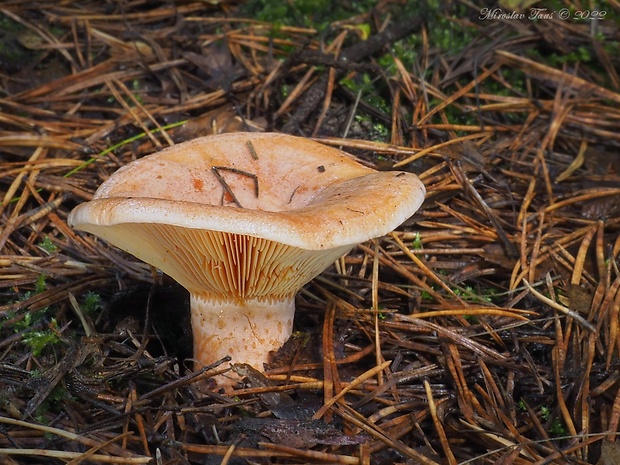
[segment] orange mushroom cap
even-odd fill
[[[68,221],[71,226],[97,235],[162,270],[188,289],[196,302],[223,303],[245,307],[258,303],[291,302],[298,289],[360,242],[388,233],[412,215],[421,206],[425,193],[423,183],[412,173],[389,171],[379,172],[360,164],[344,152],[307,139],[277,133],[233,133],[199,138],[176,145],[137,160],[121,168],[99,187],[92,201],[80,205],[71,212]]]
[[[307,139],[275,133],[232,133],[200,138],[176,145],[122,167],[100,186],[92,201],[79,205],[70,215],[68,224],[99,236],[162,270],[192,292],[248,298],[267,298],[275,291],[282,293],[295,291],[356,244],[388,233],[412,215],[423,202],[425,187],[414,174],[394,171],[379,172],[360,164],[343,152]],[[303,273],[295,263],[302,263],[310,269]],[[289,285],[279,278],[286,274]]]

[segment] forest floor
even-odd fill
[[[480,464],[620,464],[620,447],[616,442],[620,413],[620,6],[613,0],[597,11],[558,1],[546,9],[525,4],[485,9],[468,2],[347,1],[336,7],[325,1],[91,1],[28,2],[4,0],[0,5],[0,434],[0,464],[98,463],[217,464]],[[164,147],[204,135],[248,130],[286,132],[344,149],[370,168],[416,172],[428,194],[420,211],[390,235],[360,245],[309,284],[298,294],[295,334],[264,373],[252,373],[231,392],[203,389],[212,375],[229,368],[225,364],[194,373],[186,291],[144,263],[97,238],[69,228],[66,217],[75,206],[91,199],[96,188],[122,165]]]

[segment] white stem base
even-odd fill
[[[228,355],[232,357],[231,363],[247,363],[262,372],[269,359],[269,353],[280,348],[291,336],[295,309],[293,296],[283,301],[269,302],[250,301],[240,305],[228,302],[214,302],[192,294],[191,299],[191,318],[194,346],[194,357],[196,361],[196,368],[211,364]],[[219,385],[229,384],[223,379],[217,379]]]

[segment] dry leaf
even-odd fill
[[[211,44],[203,49],[201,54],[190,52],[185,52],[183,56],[199,68],[203,72],[208,76],[204,83],[209,89],[223,89],[228,91],[233,82],[245,74],[245,69],[238,63],[233,63],[233,59],[227,44],[223,42],[219,42]]]
[[[620,465],[620,444],[616,441],[617,442],[612,442],[604,440],[601,445],[601,455],[599,460],[596,465]]]
[[[241,420],[235,425],[235,429],[242,433],[249,434],[257,434],[264,437],[277,444],[285,444],[290,447],[299,448],[308,448],[318,445],[357,445],[366,442],[368,438],[362,435],[349,436],[321,420],[298,420],[263,418],[246,418]]]

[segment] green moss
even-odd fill
[[[413,68],[418,56],[418,51],[421,44],[421,37],[415,34],[403,39],[399,40],[393,43],[389,52],[378,59],[378,64],[391,76],[398,75],[399,73],[395,63],[394,57],[397,57],[402,63],[405,69],[410,70]]]
[[[35,289],[34,294],[39,294],[45,291],[47,287],[46,281],[46,277],[44,274],[40,274],[37,278],[36,282],[35,283]]]
[[[65,388],[60,384],[53,388],[49,395],[45,399],[37,408],[33,414],[33,418],[39,423],[43,425],[49,425],[49,413],[57,414],[65,410],[64,405],[67,400],[71,397]],[[48,440],[54,440],[58,438],[52,433],[45,433],[45,438]],[[41,376],[40,372],[33,371],[31,374],[33,378],[40,378]]]
[[[53,25],[48,28],[48,32],[57,37],[60,37],[64,35],[66,31],[63,28]]]
[[[439,124],[445,123],[444,122],[440,113],[442,112],[449,124],[457,125],[470,126],[477,125],[478,121],[475,114],[471,112],[465,112],[455,105],[448,105],[438,112],[432,117],[432,122]],[[431,109],[443,103],[441,99],[435,98],[429,102]],[[464,135],[463,131],[454,131],[458,135]]]
[[[425,19],[425,23],[428,33],[428,40],[432,48],[438,48],[442,51],[448,54],[456,54],[469,45],[470,42],[479,35],[477,27],[473,23],[470,24],[463,20],[471,16],[471,10],[464,4],[458,3],[454,3],[448,6],[443,2],[433,0],[410,2],[412,10],[411,15],[423,15]],[[421,45],[421,36],[415,38]]]
[[[13,20],[7,16],[0,14],[0,29],[3,35],[16,34],[24,30],[24,26],[17,22]]]
[[[326,30],[333,21],[338,21],[370,10],[377,4],[377,0],[358,0],[351,2],[334,2],[330,0],[292,0],[288,1],[274,0],[249,0],[240,9],[241,16],[248,17],[262,21],[273,23],[275,27],[292,26],[314,28],[320,31]]]
[[[423,248],[423,244],[419,232],[416,232],[414,240],[412,244],[413,251],[414,250],[422,250]]]
[[[356,94],[360,93],[361,99],[369,105],[374,107],[378,110],[388,114],[391,112],[391,105],[388,99],[385,98],[382,93],[382,86],[377,85],[377,79],[373,79],[369,73],[360,73],[362,74],[357,74],[352,78],[344,78],[339,82],[347,89]]]
[[[40,356],[45,350],[52,346],[60,343],[61,341],[59,337],[58,326],[56,320],[52,319],[46,330],[36,330],[27,332],[22,338],[22,340],[30,349],[33,355],[36,357]]]
[[[454,287],[453,290],[454,294],[461,298],[462,300],[477,303],[491,303],[496,296],[497,292],[494,288],[490,287],[486,288],[481,292],[476,290],[473,286],[468,285],[460,287]]]
[[[379,112],[388,115],[391,113],[391,105],[388,99],[384,95],[389,95],[389,91],[385,89],[374,80],[369,73],[363,73],[344,78],[340,81],[341,85],[349,90],[369,106],[373,107]],[[374,117],[366,113],[359,111],[355,116],[355,121],[366,134],[367,139],[378,141],[385,141],[389,138],[390,130],[388,126]]]
[[[565,64],[573,65],[579,63],[585,63],[592,64],[594,57],[594,51],[589,47],[582,45],[566,54],[556,53],[552,53],[544,55],[535,50],[529,52],[530,57],[535,60],[555,68],[560,68]]]
[[[60,331],[56,319],[49,317],[49,307],[45,307],[35,312],[26,311],[23,315],[21,319],[13,323],[11,329],[16,333],[22,333],[22,342],[29,347],[32,353],[36,357],[42,355],[48,348],[61,342],[60,335]],[[47,288],[46,275],[40,274],[37,278],[34,284],[34,289],[23,294],[19,300],[23,301],[35,295],[43,293]],[[13,312],[6,313],[5,320],[1,326],[6,327],[6,321],[13,320],[17,314]]]
[[[375,106],[382,110],[388,109],[388,104],[382,97],[378,95],[375,85],[376,80],[373,80],[372,76],[367,72],[359,74],[356,74],[352,77],[343,78],[340,82],[340,84],[355,94],[361,93],[361,98],[369,104]]]
[[[564,436],[566,433],[566,429],[563,422],[558,418],[555,418],[552,423],[549,429],[549,432],[554,436]]]
[[[38,246],[49,253],[53,253],[57,251],[58,250],[58,246],[52,242],[49,236],[46,236],[44,240],[39,243]]]
[[[482,289],[477,289],[471,285],[452,285],[451,288],[454,294],[464,301],[475,303],[491,303],[499,297],[500,297],[500,293],[494,287],[488,286]],[[432,296],[426,291],[422,291],[421,294],[422,299],[432,299]],[[431,285],[432,289],[442,293],[442,291],[437,285]],[[441,270],[437,273],[440,275],[446,275]],[[467,316],[468,319],[471,316]]]
[[[95,313],[101,309],[101,296],[97,293],[93,291],[89,291],[84,298],[83,307],[84,313],[91,314]]]

